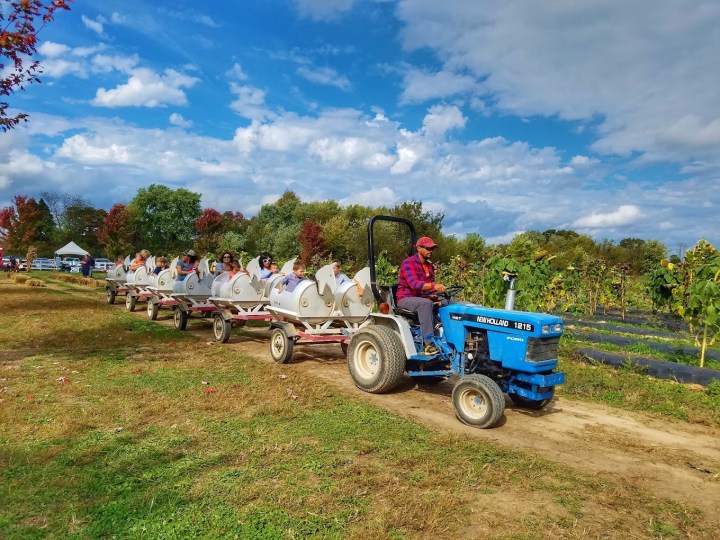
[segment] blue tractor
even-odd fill
[[[566,374],[556,371],[559,341],[563,331],[563,321],[557,316],[513,310],[514,296],[514,279],[510,280],[506,309],[496,309],[451,299],[461,291],[462,287],[447,287],[448,304],[437,309],[434,343],[437,353],[424,354],[418,321],[414,313],[398,308],[395,303],[396,286],[382,287],[377,285],[374,227],[379,221],[389,221],[408,227],[411,240],[410,254],[416,242],[416,231],[411,221],[400,217],[377,215],[368,223],[368,249],[372,290],[380,310],[372,313],[368,324],[353,334],[347,353],[349,371],[357,387],[369,393],[384,393],[392,391],[406,374],[419,382],[436,383],[455,375],[459,376],[451,394],[457,417],[464,423],[482,428],[494,427],[501,420],[505,407],[504,392],[517,405],[532,409],[542,409],[552,400],[555,386],[564,383]]]

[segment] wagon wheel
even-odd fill
[[[505,406],[504,397],[500,387],[488,376],[473,374],[466,376],[457,383],[453,389],[452,400],[458,418],[464,423],[482,428],[489,428],[495,426],[500,420],[503,414]]]
[[[147,306],[147,315],[150,320],[156,320],[158,316],[160,304],[149,298]]]
[[[108,287],[106,290],[107,302],[109,304],[114,304],[116,296],[116,294],[115,290]]]
[[[523,408],[531,410],[540,410],[545,407],[552,401],[553,397],[548,398],[541,400],[532,400],[524,397],[517,394],[508,394],[513,403]]]
[[[343,355],[347,357],[347,355],[349,348],[349,342],[347,341],[342,341],[340,344]]]
[[[174,323],[175,328],[183,332],[186,329],[189,313],[178,307],[174,311],[173,317]]]
[[[223,343],[226,343],[229,339],[231,333],[232,323],[230,320],[226,321],[221,314],[215,314],[213,320],[213,331],[216,341]]]
[[[358,388],[371,393],[381,393],[388,392],[395,388],[400,381],[405,370],[406,357],[399,335],[390,328],[382,326],[371,326],[358,331],[351,340],[348,351],[348,367],[352,378]]]
[[[271,334],[270,341],[270,347],[271,357],[278,363],[285,364],[291,359],[294,346],[294,340],[290,338],[285,330],[281,328],[274,328]]]
[[[128,294],[125,299],[126,309],[131,312],[135,311],[137,301],[137,297],[133,295],[129,294]]]

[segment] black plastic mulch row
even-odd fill
[[[685,321],[676,317],[667,315],[663,315],[643,317],[627,317],[623,320],[619,314],[611,314],[613,313],[602,314],[598,313],[594,315],[580,314],[558,313],[557,315],[564,319],[568,319],[581,320],[591,322],[596,322],[609,321],[623,325],[652,326],[666,329],[672,332],[683,333],[687,333],[689,329]]]
[[[606,343],[621,346],[629,346],[637,344],[642,344],[647,347],[663,353],[674,354],[680,354],[693,357],[699,357],[699,349],[692,347],[675,347],[669,344],[660,343],[627,337],[592,333],[579,331],[576,331],[575,335],[583,340],[598,343]],[[705,359],[720,360],[720,351],[714,350],[706,350]]]
[[[692,383],[706,386],[714,380],[720,382],[720,371],[678,364],[672,362],[662,361],[641,357],[632,357],[631,362],[642,369],[645,374],[658,378],[673,380],[683,383]],[[577,349],[587,363],[595,361],[618,368],[627,365],[628,359],[626,355],[591,349]]]

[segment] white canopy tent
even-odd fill
[[[63,247],[55,251],[56,255],[61,257],[71,255],[85,255],[89,252],[80,247],[72,241]]]

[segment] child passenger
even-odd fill
[[[282,279],[278,287],[280,292],[287,291],[291,293],[304,278],[305,265],[299,262],[295,262],[293,266],[293,272]]]

